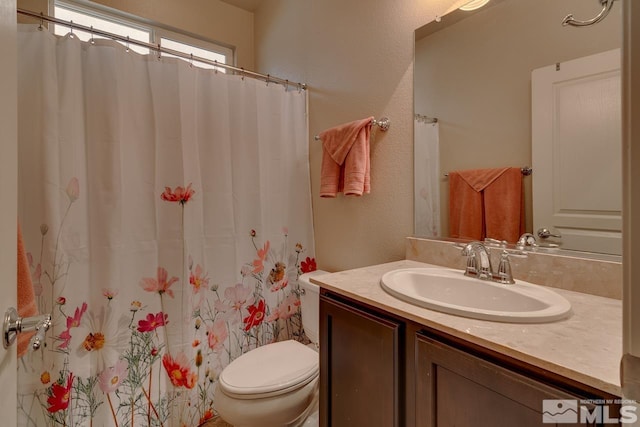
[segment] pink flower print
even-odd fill
[[[140,283],[140,286],[145,290],[151,292],[157,292],[161,295],[166,292],[170,297],[174,297],[173,291],[169,289],[173,284],[179,280],[179,279],[175,276],[168,280],[168,273],[163,267],[157,267],[157,279],[151,278],[143,278]]]
[[[119,360],[113,367],[109,367],[105,369],[99,374],[98,379],[100,389],[106,394],[115,392],[126,378],[128,374],[128,362],[125,360]]]
[[[281,319],[288,319],[297,313],[301,304],[300,300],[295,294],[291,294],[278,306],[277,310]]]
[[[67,329],[80,326],[81,321],[84,314],[87,310],[88,307],[86,302],[84,303],[83,303],[81,307],[77,307],[75,311],[74,316],[68,316],[66,320],[66,323]]]
[[[279,304],[270,316],[267,317],[266,321],[271,322],[276,320],[281,319],[285,320],[290,318],[297,313],[301,303],[299,298],[295,294],[291,294]]]
[[[228,337],[228,330],[226,324],[224,320],[219,319],[214,322],[212,326],[208,326],[207,330],[208,344],[210,349],[214,351],[224,348],[224,342]]]
[[[280,282],[275,283],[270,289],[272,292],[275,292],[288,286],[288,279],[284,278],[286,279],[280,281]]]
[[[165,191],[161,195],[161,199],[166,201],[173,202],[177,202],[183,205],[187,203],[191,198],[196,191],[191,188],[192,184],[191,183],[185,188],[180,186],[176,187],[174,191],[169,187],[165,187]]]
[[[69,198],[70,202],[72,203],[78,199],[79,197],[79,180],[75,177],[73,177],[69,182],[66,188],[66,193]]]
[[[240,272],[243,277],[245,277],[252,273],[252,268],[247,265],[243,265],[241,268],[241,272]]]
[[[244,330],[247,332],[252,328],[260,325],[264,321],[265,317],[265,304],[264,300],[259,300],[258,304],[252,305],[248,307],[249,315],[242,320],[245,324]]]
[[[209,280],[204,273],[202,267],[198,264],[197,264],[194,272],[191,272],[189,280],[192,286],[195,293],[199,293],[201,289],[208,287]]]
[[[169,354],[165,354],[162,359],[162,362],[172,384],[177,387],[184,387],[191,390],[195,385],[197,381],[197,374],[191,372],[189,362],[185,354],[181,352],[174,360]]]
[[[65,329],[58,337],[58,339],[63,342],[58,346],[58,349],[62,349],[63,350],[68,348],[72,337],[69,329]]]
[[[253,302],[252,297],[250,300],[251,289],[242,285],[243,284],[238,284],[233,287],[226,288],[224,294],[225,298],[231,302],[231,309],[238,311],[247,304],[251,304]]]
[[[270,242],[266,241],[263,249],[258,249],[257,252],[258,259],[253,260],[253,273],[258,274],[264,270],[264,262],[266,259],[270,246]]]
[[[66,329],[57,337],[62,343],[57,347],[60,349],[67,349],[72,337],[70,333],[71,328],[80,326],[82,318],[84,314],[87,310],[87,304],[88,303],[84,302],[81,307],[77,307],[73,316],[67,316],[66,321]],[[60,303],[66,303],[66,299],[61,297],[56,301],[61,305]]]
[[[149,332],[153,331],[159,327],[168,324],[168,315],[163,313],[164,312],[160,312],[156,314],[148,314],[145,319],[139,320],[137,330],[140,332]]]
[[[306,259],[305,260],[301,262],[301,269],[302,273],[306,273],[314,271],[317,269],[315,258],[306,257]]]
[[[102,292],[105,297],[110,301],[118,295],[116,294],[120,291],[109,288],[103,288]]]

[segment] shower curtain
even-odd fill
[[[439,123],[427,123],[419,116],[414,119],[414,158],[415,192],[414,198],[415,210],[415,228],[414,232],[416,236],[435,237],[440,236],[440,196],[439,135]]]
[[[214,388],[221,370],[235,358],[253,348],[279,339],[305,339],[301,326],[298,275],[315,268],[307,146],[306,94],[277,85],[192,67],[186,61],[139,55],[112,41],[82,42],[71,35],[61,38],[29,26],[19,30],[19,217],[26,242],[39,311],[54,316],[44,349],[26,354],[19,363],[18,415],[20,426],[196,426],[215,416]]]

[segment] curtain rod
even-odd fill
[[[72,30],[77,29],[114,40],[147,48],[158,53],[166,53],[172,55],[191,61],[197,61],[232,71],[239,75],[249,77],[271,83],[283,84],[286,88],[290,86],[296,87],[300,90],[307,90],[307,85],[303,83],[299,83],[276,77],[259,73],[216,61],[213,61],[171,49],[163,47],[159,44],[154,44],[131,39],[120,35],[89,27],[53,17],[42,13],[37,13],[29,10],[17,8],[17,13],[35,18],[41,20],[68,27]]]

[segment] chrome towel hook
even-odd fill
[[[569,14],[563,19],[562,24],[564,26],[570,25],[573,26],[588,26],[593,25],[603,20],[609,13],[612,7],[615,0],[599,0],[603,8],[599,14],[593,18],[585,21],[579,20],[574,19],[573,14]]]

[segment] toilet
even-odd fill
[[[309,277],[326,273],[325,271],[317,270],[301,275],[298,280],[301,291],[300,295],[303,327],[312,344],[305,345],[293,340],[282,341],[261,346],[242,355],[230,363],[220,374],[215,393],[215,408],[224,420],[236,427],[310,427],[317,426],[319,366],[318,342],[319,310],[319,287],[310,283]]]

